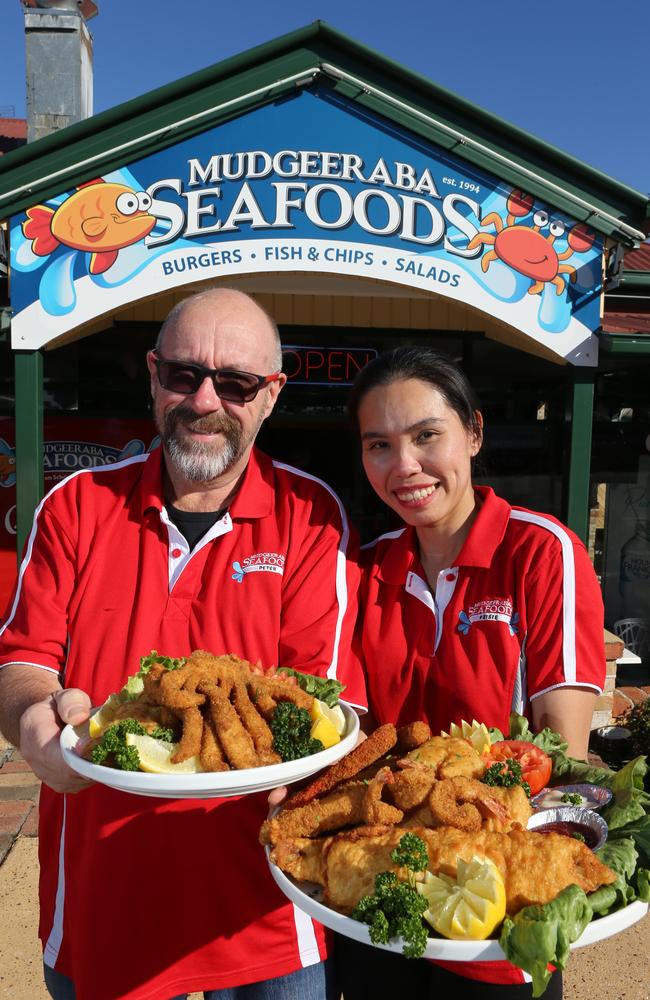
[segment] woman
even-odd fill
[[[605,679],[602,601],[598,584],[583,544],[554,518],[514,507],[487,487],[472,487],[471,465],[482,445],[483,422],[473,390],[460,370],[445,356],[433,350],[402,347],[378,357],[360,373],[351,395],[350,412],[360,431],[364,469],[374,490],[406,523],[366,546],[359,643],[366,670],[370,709],[377,724],[425,719],[436,734],[453,723],[474,718],[507,732],[510,711],[528,715],[535,730],[548,726],[564,735],[573,756],[585,758],[594,703]],[[408,995],[457,998],[525,998],[533,995],[521,972],[508,963],[436,964],[415,962],[342,940],[340,952],[345,997]],[[545,1000],[561,997],[561,976],[555,973]]]

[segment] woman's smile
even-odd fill
[[[437,389],[421,379],[397,379],[386,385],[379,385],[367,392],[360,403],[358,415],[362,443],[364,468],[371,484],[380,497],[408,523],[420,528],[444,526],[453,530],[456,524],[463,524],[475,506],[471,479],[471,461],[480,444],[466,429],[455,411]]]

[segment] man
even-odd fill
[[[356,575],[347,548],[349,527],[339,500],[321,481],[265,457],[253,445],[285,382],[277,329],[265,312],[243,293],[225,289],[205,292],[182,302],[170,314],[148,359],[155,419],[163,445],[150,454],[73,475],[56,486],[37,509],[12,608],[0,641],[0,725],[44,782],[40,807],[41,921],[46,980],[52,996],[84,1000],[164,1000],[198,990],[210,997],[236,997],[239,985],[252,984],[245,996],[320,998],[326,996],[325,944],[321,928],[287,902],[272,881],[256,837],[268,807],[265,794],[218,800],[166,800],[125,794],[94,783],[90,786],[63,764],[57,740],[63,723],[78,724],[139,668],[139,658],[153,650],[179,657],[197,648],[233,653],[264,666],[280,664],[344,680],[348,701],[364,704],[363,684],[346,664],[355,610]],[[248,571],[262,564],[274,565],[273,571]]]

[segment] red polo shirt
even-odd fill
[[[474,718],[507,731],[510,710],[529,715],[531,699],[557,687],[585,685],[600,692],[604,683],[603,604],[599,586],[585,548],[576,536],[551,516],[512,507],[489,488],[477,488],[482,504],[455,565],[440,572],[433,593],[419,561],[415,529],[409,527],[384,535],[363,549],[364,574],[360,639],[366,668],[370,706],[378,722],[404,723],[424,718],[436,733],[453,723]]]
[[[555,687],[589,686],[600,693],[604,682],[603,604],[599,586],[583,543],[553,517],[510,506],[489,488],[475,488],[483,503],[455,564],[439,573],[433,593],[421,565],[415,529],[408,527],[389,533],[364,548],[360,626],[357,637],[362,650],[370,708],[378,723],[392,722],[399,725],[424,718],[436,734],[454,722],[476,719],[507,733],[510,711],[530,716],[530,701]],[[520,983],[530,978],[508,963],[441,963],[452,972],[494,983]]]
[[[363,679],[348,660],[356,608],[357,569],[351,558],[348,521],[338,497],[321,481],[254,451],[241,488],[229,510],[190,553],[185,539],[168,519],[161,500],[161,451],[74,475],[58,484],[38,508],[19,577],[17,592],[0,641],[0,666],[19,661],[62,673],[64,686],[83,688],[98,705],[138,669],[140,657],[153,649],[178,657],[198,648],[234,653],[267,666],[279,664],[340,679],[347,684],[346,701],[365,705]],[[269,875],[257,835],[268,810],[266,793],[225,800],[163,800],[130,795],[96,785],[76,795],[60,795],[43,786],[40,810],[41,932],[46,962],[74,980],[78,1000],[165,1000],[180,993],[223,988],[280,976],[320,960],[326,954],[322,928],[287,902]]]

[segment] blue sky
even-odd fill
[[[397,3],[386,0],[328,0],[324,2],[281,3],[258,0],[229,4],[206,0],[96,0],[101,13],[89,23],[95,50],[94,100],[96,113],[320,18],[363,43],[640,191],[650,192],[650,128],[647,109],[650,93],[647,41],[650,36],[650,4],[645,0],[571,0],[434,0]],[[0,78],[0,115],[25,115],[24,19],[20,0],[0,0],[1,73]]]

